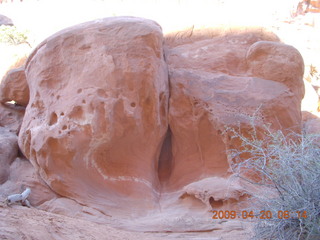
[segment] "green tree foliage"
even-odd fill
[[[1,26],[0,27],[0,43],[4,43],[13,45],[17,45],[25,43],[29,45],[27,31],[22,31],[18,30],[15,26],[7,26],[3,25]]]

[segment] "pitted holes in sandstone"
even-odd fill
[[[133,102],[129,105],[134,108],[135,106],[136,108],[136,103],[134,102]]]
[[[57,95],[56,98],[58,101],[60,99],[60,95]]]
[[[48,125],[49,123],[49,126],[51,126],[57,123],[58,118],[56,113],[55,112],[51,113],[49,121]]]
[[[75,106],[72,110],[69,115],[70,119],[74,120],[78,120],[78,121],[83,119],[84,116],[82,115],[84,114],[83,110],[81,106]]]
[[[211,196],[209,199],[209,204],[211,205],[212,209],[221,209],[223,206],[224,205],[223,200],[216,200]]]
[[[65,125],[63,125],[62,130],[66,130],[68,127]]]
[[[82,91],[82,89],[78,89],[77,92],[79,95]]]
[[[83,104],[86,104],[86,100],[84,98],[82,101]]]

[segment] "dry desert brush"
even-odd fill
[[[232,167],[237,176],[244,180],[247,184],[249,193],[253,196],[250,200],[249,214],[255,222],[253,231],[254,235],[253,239],[306,240],[313,240],[320,239],[320,136],[293,133],[289,134],[285,134],[281,131],[272,131],[268,126],[259,131],[254,126],[249,134],[244,135],[231,128],[232,136],[242,144],[238,149],[230,150],[229,155],[233,162]]]

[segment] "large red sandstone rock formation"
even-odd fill
[[[304,69],[303,59],[298,51],[292,47],[278,42],[274,36],[257,32],[237,34],[232,34],[205,39],[197,39],[188,43],[182,40],[177,40],[166,52],[170,78],[170,87],[169,123],[172,134],[172,159],[167,161],[167,169],[171,169],[164,187],[171,189],[179,189],[189,183],[213,176],[227,178],[233,173],[230,169],[230,159],[228,159],[227,150],[237,147],[223,134],[228,126],[237,129],[240,125],[243,133],[250,129],[252,116],[256,128],[263,128],[263,124],[272,123],[272,128],[283,129],[299,130],[301,119],[300,106],[304,93],[304,89],[302,80]],[[211,181],[212,188],[221,182],[220,178]],[[220,199],[222,198],[212,195],[213,199]]]
[[[222,186],[227,186],[229,178],[232,174],[227,150],[236,146],[224,133],[226,127],[240,127],[244,132],[250,129],[251,120],[254,115],[257,129],[270,122],[275,129],[288,129],[299,130],[301,123],[300,103],[304,93],[302,78],[303,74],[303,60],[296,49],[281,43],[272,35],[253,31],[223,35],[202,34],[167,40],[165,46],[160,26],[152,21],[138,18],[124,17],[104,19],[78,25],[59,32],[46,40],[36,48],[26,63],[25,72],[30,91],[30,97],[19,136],[19,146],[43,179],[56,193],[88,205],[97,207],[108,213],[117,208],[131,213],[139,209],[146,209],[161,205],[172,206],[184,202],[192,195],[204,202],[204,210],[217,205],[214,201],[224,204],[229,198],[238,200],[243,194],[240,184],[236,183],[229,194]]]
[[[154,204],[159,186],[157,168],[161,145],[167,129],[168,81],[167,67],[163,57],[163,38],[160,26],[153,21],[128,17],[126,18],[111,18],[83,24],[64,30],[47,39],[33,52],[26,65],[26,75],[30,90],[30,99],[20,134],[19,141],[20,146],[25,155],[39,171],[41,176],[54,191],[60,194],[87,203],[112,204],[108,201],[118,202],[125,201],[129,203],[137,199],[145,209],[147,204]]]

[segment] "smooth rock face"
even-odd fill
[[[21,68],[14,69],[9,71],[6,76],[1,83],[0,88],[0,102],[4,103],[10,101],[14,101],[18,104],[22,106],[26,107],[29,101],[29,89],[28,84],[26,80],[24,69],[24,67],[19,67]]]
[[[2,184],[6,181],[7,181],[9,174],[9,169],[10,165],[18,155],[18,141],[17,136],[8,129],[9,128],[0,127],[0,184]]]
[[[251,119],[255,119],[254,124],[258,130],[265,124],[272,123],[272,128],[285,130],[289,129],[299,131],[301,122],[300,104],[304,93],[302,77],[303,73],[303,60],[297,50],[281,43],[265,41],[270,39],[266,36],[254,32],[214,37],[172,47],[168,47],[166,53],[170,79],[170,88],[169,123],[172,134],[172,159],[166,161],[171,168],[170,173],[162,187],[168,191],[180,189],[186,185],[209,177],[212,185],[219,185],[222,178],[226,179],[233,173],[230,169],[230,160],[226,152],[230,149],[239,147],[239,143],[233,141],[225,130],[229,127],[238,129],[239,125],[242,133],[246,134],[251,127]]]
[[[45,40],[31,55],[26,65],[26,76],[30,90],[30,98],[19,136],[19,146],[25,155],[39,171],[42,178],[57,193],[84,203],[94,203],[98,205],[116,204],[119,209],[135,204],[147,209],[157,196],[158,184],[157,164],[163,139],[167,130],[168,77],[166,65],[163,58],[162,42],[163,38],[160,26],[150,20],[128,17],[118,17],[99,20],[78,25],[62,31]]]
[[[280,82],[284,84],[295,94],[300,98],[303,98],[304,94],[304,83],[300,80],[303,78],[304,70],[304,63],[301,55],[298,50],[291,46],[279,43],[272,42],[268,41],[259,41],[251,46],[248,50],[246,56],[246,60],[248,64],[249,69],[248,71],[254,76],[268,80]]]

